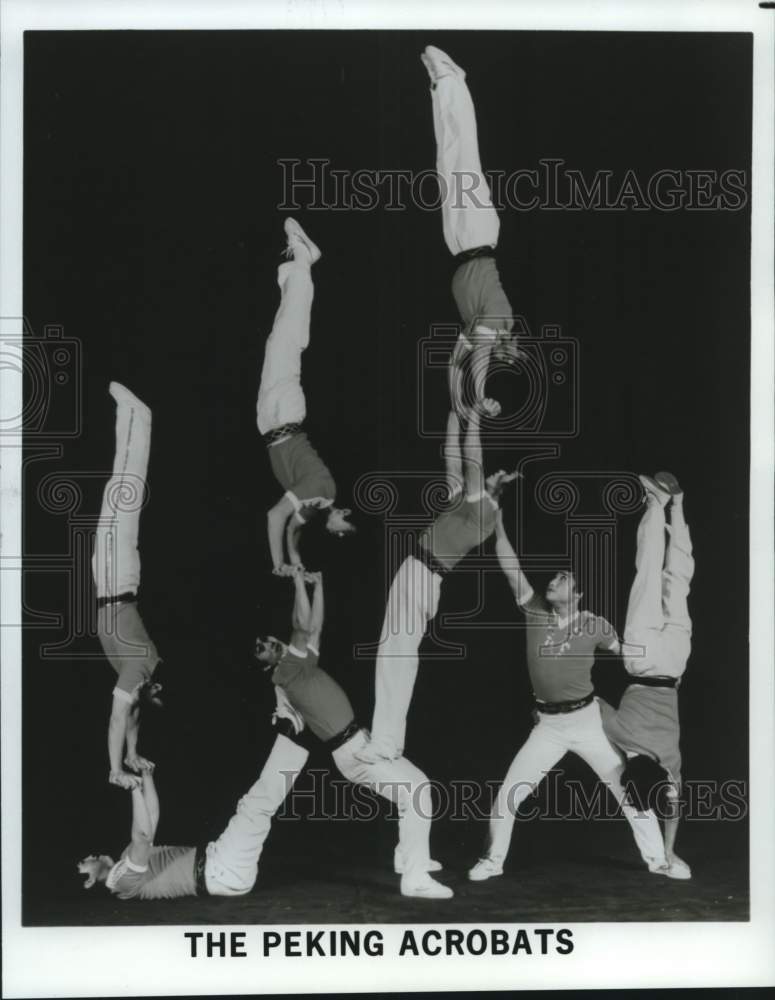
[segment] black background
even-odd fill
[[[508,172],[554,156],[591,178],[598,168],[646,179],[659,169],[751,170],[751,41],[744,35],[551,33],[271,32],[27,33],[25,45],[24,313],[38,336],[52,322],[82,343],[82,433],[65,441],[61,460],[32,462],[25,467],[25,552],[43,558],[44,569],[24,576],[27,612],[69,612],[67,578],[45,570],[46,557],[68,551],[68,517],[43,509],[35,492],[42,477],[60,471],[78,482],[85,496],[76,516],[95,516],[114,452],[111,378],[125,383],[150,405],[154,416],[148,504],[141,517],[142,615],[170,670],[166,715],[146,721],[140,749],[157,761],[162,807],[161,841],[191,843],[216,835],[254,776],[272,740],[270,685],[250,669],[250,648],[257,628],[286,636],[291,584],[270,577],[263,514],[279,495],[255,427],[255,398],[265,340],[279,299],[274,273],[283,244],[281,158],[327,158],[335,169],[427,170],[435,165],[431,107],[419,51],[433,41],[464,67],[476,103],[483,165]],[[563,522],[536,511],[532,487],[544,471],[675,471],[684,485],[698,568],[690,603],[695,626],[693,654],[680,695],[685,778],[719,780],[747,777],[749,210],[737,211],[506,211],[501,214],[500,269],[506,292],[534,331],[551,322],[579,343],[581,434],[563,443],[558,459],[530,466],[523,491],[528,560],[561,550]],[[440,441],[417,436],[417,344],[435,324],[457,321],[439,213],[408,205],[404,211],[295,211],[322,249],[304,376],[311,438],[337,477],[341,501],[352,506],[352,484],[364,473],[398,469],[430,474],[441,470]],[[90,851],[120,852],[128,833],[128,797],[107,784],[106,731],[113,677],[94,638],[76,639],[68,657],[49,658],[41,647],[67,638],[64,630],[28,628],[23,656],[25,915],[45,919],[45,893],[78,891],[73,862]],[[449,639],[467,644],[466,659],[423,664],[409,717],[407,755],[437,781],[499,779],[529,727],[530,698],[520,631],[449,628]],[[377,641],[384,605],[386,567],[382,519],[356,512],[358,538],[322,544],[308,557],[326,570],[328,606],[323,663],[348,691],[360,718],[368,725],[373,700],[373,661],[354,661],[353,644]],[[379,821],[365,825],[316,823],[302,850],[348,838],[353,854],[389,856],[393,828]],[[638,516],[618,521],[615,624],[622,628]],[[441,612],[470,609],[477,598],[474,576],[460,572],[445,585]],[[505,578],[487,575],[486,620],[511,621],[514,614]],[[440,821],[435,833],[475,854],[485,827]],[[443,379],[434,380],[425,403],[442,428],[446,404]],[[280,854],[305,825],[291,822],[269,841]],[[492,389],[508,405],[521,386],[499,375]],[[595,674],[616,691],[620,665],[608,663]],[[404,489],[400,510],[417,513],[416,488]],[[589,776],[583,766],[566,760],[568,774]]]

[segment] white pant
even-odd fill
[[[124,593],[137,593],[140,582],[140,559],[138,547],[140,513],[143,505],[151,436],[151,410],[122,385],[112,382],[109,391],[116,401],[115,451],[112,474],[104,489],[92,560],[92,570],[98,597],[114,596]]]
[[[496,246],[499,232],[499,221],[491,200],[489,188],[483,175],[480,161],[474,105],[466,81],[456,74],[440,78],[432,92],[433,117],[437,148],[437,165],[442,203],[442,214],[444,237],[448,248],[453,255],[478,246]]]
[[[625,646],[623,650],[625,667],[632,673],[660,673],[672,676],[682,676],[691,650],[692,627],[687,600],[694,571],[690,533],[683,515],[682,504],[672,504],[669,540],[665,545],[665,510],[658,502],[649,501],[642,517],[637,532],[636,573],[629,596],[624,635]]]
[[[430,858],[429,846],[432,806],[430,783],[424,773],[404,757],[392,760],[379,760],[374,763],[364,763],[355,756],[367,744],[367,734],[361,729],[354,737],[332,754],[334,762],[344,777],[356,784],[368,786],[385,798],[397,805],[399,814],[399,837],[397,850],[403,861],[402,887],[410,887],[421,880],[427,872]]]
[[[226,896],[241,895],[250,891],[256,880],[260,856],[274,816],[290,791],[307,760],[308,752],[283,735],[278,735],[257,781],[240,800],[235,814],[224,831],[217,840],[208,844],[206,853],[205,880],[209,894]]]
[[[539,720],[525,743],[514,758],[495,800],[490,821],[490,844],[488,855],[493,861],[502,863],[508,853],[517,809],[545,776],[568,751],[574,752],[589,764],[615,797],[632,829],[635,840],[642,857],[651,868],[665,863],[664,843],[656,816],[651,811],[641,814],[625,801],[625,792],[621,784],[622,760],[604,735],[598,702],[594,701],[589,705],[574,712],[553,715],[539,714]]]
[[[441,577],[416,558],[409,556],[404,560],[393,579],[387,602],[375,672],[375,704],[370,747],[373,751],[386,757],[398,757],[402,754],[405,740],[406,720],[419,664],[419,647],[429,623],[437,613],[441,586]]]
[[[313,301],[314,289],[309,265],[303,261],[292,260],[284,263],[278,268],[278,281],[281,291],[281,301],[275,317],[272,330],[267,340],[257,403],[257,424],[262,435],[284,424],[302,422],[306,415],[305,399],[301,384],[301,356],[309,342],[311,306]]]

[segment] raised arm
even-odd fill
[[[287,521],[294,511],[293,505],[288,497],[284,495],[267,513],[267,523],[268,539],[273,568],[273,572],[280,575],[288,575],[283,552],[283,537]]]
[[[129,719],[134,706],[130,697],[121,692],[114,692],[108,730],[108,748],[110,767],[109,782],[122,788],[131,789],[139,786],[140,782],[139,778],[122,770],[122,760],[127,739],[127,735],[130,725]]]
[[[312,621],[312,611],[304,579],[304,573],[299,570],[294,573],[293,578],[295,593],[291,625],[292,629],[291,644],[297,648],[305,649],[308,642]]]
[[[460,423],[454,408],[449,410],[444,451],[446,475],[450,498],[463,491],[464,482],[463,475],[463,458],[460,445]]]
[[[153,767],[143,771],[141,784],[132,790],[132,821],[131,844],[129,854],[130,861],[137,865],[146,865],[150,851],[153,845],[160,814],[158,797],[153,776]]]
[[[521,568],[518,557],[508,538],[503,522],[502,510],[498,510],[496,518],[496,552],[501,567],[511,587],[517,604],[523,607],[533,595],[534,591]]]
[[[288,518],[285,532],[287,553],[288,553],[288,565],[303,568],[298,544],[301,530],[301,524],[296,516],[292,516]]]
[[[483,469],[483,455],[480,436],[480,419],[478,408],[472,408],[465,434],[463,450],[463,469],[466,494],[470,498],[480,495],[485,490],[485,483]]]
[[[320,642],[324,621],[325,612],[324,601],[323,580],[321,572],[307,573],[305,580],[313,584],[313,593],[309,634],[307,642],[314,652],[319,654],[320,648]]]
[[[124,761],[125,766],[131,771],[140,772],[154,766],[150,761],[139,755],[137,749],[139,732],[140,702],[138,698],[131,707],[127,721],[126,740],[126,755]]]

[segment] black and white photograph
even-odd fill
[[[598,20],[576,4],[481,6],[481,16],[430,3],[426,15],[362,4],[227,5],[219,14],[194,5],[26,4],[5,3],[2,360],[4,994],[18,997],[286,991],[773,984],[772,371],[772,11],[732,4],[604,5]]]

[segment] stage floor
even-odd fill
[[[550,923],[646,921],[745,921],[749,915],[747,839],[743,824],[688,822],[679,834],[678,852],[693,868],[693,878],[686,882],[653,875],[640,863],[624,821],[575,824],[544,820],[521,831],[503,876],[480,883],[468,882],[465,872],[475,858],[468,843],[435,844],[434,853],[446,867],[437,877],[455,890],[454,899],[442,901],[411,900],[399,895],[399,878],[390,870],[393,823],[380,824],[374,849],[364,851],[363,838],[345,839],[346,828],[338,824],[277,824],[265,849],[256,886],[250,894],[237,898],[187,898],[165,901],[120,901],[101,889],[84,892],[73,865],[60,884],[25,885],[24,924],[36,926],[194,924],[248,924],[509,923]]]

